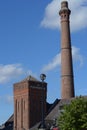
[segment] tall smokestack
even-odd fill
[[[61,4],[61,11],[60,9],[59,14],[61,17],[61,86],[62,84],[61,89],[61,93],[62,99],[68,99],[72,97],[74,97],[74,84],[73,73],[72,58],[71,45],[70,30],[69,21],[69,17],[71,12],[68,7],[68,3],[67,1],[63,1]]]

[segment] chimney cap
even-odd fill
[[[68,2],[66,1],[62,1],[61,4],[61,8],[66,8],[64,7],[68,8]]]
[[[66,1],[62,1],[61,4],[61,10],[59,11],[59,15],[61,15],[63,13],[67,12],[69,15],[71,12],[71,11],[68,7],[68,2]]]

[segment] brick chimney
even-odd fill
[[[70,28],[69,19],[71,11],[70,11],[68,7],[68,3],[67,1],[63,1],[61,4],[61,11],[60,9],[59,14],[61,18],[61,97],[64,99],[68,99],[74,97],[74,85],[73,72],[72,57],[71,43],[70,32]]]

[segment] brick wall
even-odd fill
[[[44,92],[44,109],[46,114],[46,101],[47,89],[47,85],[48,84],[44,83],[44,88],[42,91],[42,84],[41,82],[31,81],[25,80],[27,81],[24,81],[19,83],[15,83],[14,86],[14,130],[22,130],[22,128],[28,129],[30,128],[38,122],[41,121],[41,110],[42,110],[41,106],[42,96],[42,92]]]

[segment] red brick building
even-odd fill
[[[43,86],[44,86],[42,90],[42,82],[41,82],[30,76],[29,77],[22,81],[18,83],[15,83],[14,86],[14,130],[27,130],[29,129],[38,122],[41,121],[41,116],[42,118],[41,112],[42,114],[41,109],[42,111],[41,105],[42,107],[41,103],[42,99],[42,91],[44,94],[44,106],[45,110],[44,110],[46,114],[46,106],[47,90],[47,83],[44,83]]]

